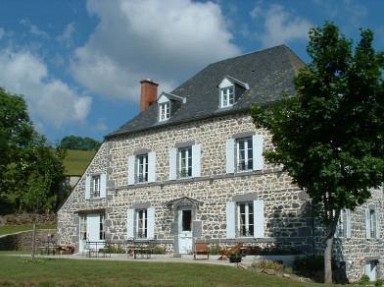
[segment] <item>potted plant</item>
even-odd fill
[[[229,261],[232,263],[237,263],[241,262],[242,258],[242,252],[241,247],[242,249],[242,243],[239,243],[233,247],[229,249]]]

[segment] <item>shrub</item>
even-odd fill
[[[251,266],[252,268],[257,269],[271,269],[279,272],[283,272],[284,270],[284,265],[279,262],[270,260],[258,260],[254,262],[253,262]]]
[[[153,249],[153,253],[156,254],[166,254],[166,248],[161,246],[156,245]]]

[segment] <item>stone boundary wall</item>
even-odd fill
[[[13,234],[7,235],[0,237],[0,250],[5,250],[9,251],[14,250],[32,250],[32,242],[33,232],[32,230],[26,231]],[[35,247],[37,248],[43,246],[43,242],[47,240],[47,235],[48,237],[49,230],[36,230],[36,234],[35,238],[36,242]]]

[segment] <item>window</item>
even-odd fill
[[[350,210],[348,209],[344,209],[340,211],[340,214],[336,230],[336,232],[335,236],[341,238],[348,238],[351,236],[350,218]]]
[[[141,151],[136,155],[132,155],[128,157],[128,185],[133,185],[139,183],[150,183],[156,181],[156,152],[145,152]]]
[[[200,162],[201,148],[199,144],[182,145],[177,148],[171,148],[169,151],[169,179],[173,180],[181,178],[199,177],[201,172],[200,167]]]
[[[253,238],[254,232],[254,223],[253,204],[252,202],[249,202],[245,203],[238,203],[237,206],[237,226],[236,230],[238,235],[241,237],[247,237],[252,236]]]
[[[233,106],[235,97],[234,94],[234,87],[232,86],[224,88],[223,87],[220,91],[221,94],[220,99],[220,107],[229,107]]]
[[[159,121],[164,121],[170,118],[170,102],[166,102],[159,104]]]
[[[369,239],[378,238],[378,227],[377,216],[376,211],[374,207],[369,207],[366,211],[366,237]]]
[[[262,170],[264,166],[263,147],[263,135],[240,135],[240,136],[233,138],[227,140],[226,149],[226,172],[229,173],[242,172],[256,170]]]
[[[236,140],[236,153],[237,171],[239,172],[244,171],[253,170],[253,150],[252,137],[249,137],[245,138],[241,138]]]
[[[148,154],[137,155],[136,160],[137,165],[136,167],[137,173],[136,178],[136,182],[140,182],[139,183],[148,181]]]
[[[180,178],[191,177],[192,175],[192,147],[190,146],[191,147],[180,148],[178,151],[178,173]]]
[[[264,238],[264,200],[254,200],[252,201],[242,201],[236,202],[232,201],[227,203],[226,209],[227,221],[227,238],[245,238],[243,237]]]
[[[105,198],[106,196],[106,174],[93,174],[95,175],[90,175],[86,176],[85,189],[85,197],[86,199]]]
[[[133,208],[127,210],[127,239],[135,239],[154,238],[154,233],[155,213],[155,209],[151,207],[147,208]]]
[[[93,175],[91,179],[91,197],[100,197],[100,175]]]
[[[99,229],[99,240],[105,240],[105,214],[100,214]]]
[[[80,240],[87,240],[88,236],[87,235],[87,217],[85,215],[81,215],[80,217],[79,234]]]

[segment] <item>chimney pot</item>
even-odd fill
[[[146,110],[156,101],[157,97],[157,91],[158,83],[156,83],[150,79],[146,79],[141,81],[140,80],[141,86],[140,109],[141,111],[142,112]]]

